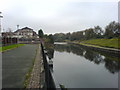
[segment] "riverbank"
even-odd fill
[[[12,45],[4,46],[0,47],[0,52],[2,52],[16,48],[22,46],[26,44],[14,44]]]
[[[111,48],[120,49],[120,38],[114,38],[110,39],[96,39],[88,40],[81,42],[81,43],[93,45],[104,47]]]
[[[120,46],[120,42],[119,41],[120,39],[114,38],[112,39],[96,39],[88,40],[80,42],[76,41],[70,42],[71,41],[67,42],[70,43],[80,45],[84,47],[90,48],[90,49],[94,50],[107,52],[111,53],[118,54],[120,53],[120,48],[119,50]]]
[[[108,52],[113,54],[117,54],[115,55],[119,56],[120,50],[120,49],[116,49],[112,48],[102,47],[100,46],[87,44],[83,43],[73,42],[69,42],[70,44],[74,44],[82,46],[86,48],[91,49],[95,51],[101,51],[107,53]]]

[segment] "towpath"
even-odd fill
[[[24,87],[23,83],[24,85],[25,76],[29,69],[32,65],[33,60],[36,58],[36,50],[38,49],[38,45],[26,45],[19,47],[12,50],[7,51],[2,53],[2,88],[22,88]]]

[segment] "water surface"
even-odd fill
[[[50,60],[53,60],[53,73],[55,80],[56,85],[59,86],[59,84],[61,84],[65,85],[66,88],[118,88],[118,72],[120,69],[118,66],[118,65],[120,62],[118,61],[118,57],[111,55],[107,53],[106,54],[102,52],[96,52],[82,47],[78,45],[63,44],[59,43],[61,44],[56,43],[55,46],[54,50],[51,51],[51,55],[50,52],[48,55]]]

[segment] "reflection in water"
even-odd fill
[[[53,48],[49,48],[48,50],[47,48],[47,55],[50,60],[53,58],[54,58],[54,49]]]
[[[53,64],[49,66],[51,67],[50,68],[53,73],[53,77],[55,81],[56,86],[60,86],[58,85],[61,84],[65,85],[65,87],[70,88],[114,88],[118,87],[118,72],[120,69],[120,67],[118,67],[118,64],[120,64],[120,62],[117,57],[110,54],[107,54],[103,52],[96,52],[85,48],[78,45],[66,44],[56,44],[55,43],[54,48],[47,48],[46,50],[47,52],[48,62]]]
[[[52,48],[47,48],[46,51],[47,49],[47,53],[46,53],[48,58],[50,59],[48,61],[50,69],[53,73],[53,60],[52,60],[54,57],[54,49]]]
[[[119,63],[120,65],[120,60],[119,62],[118,57],[112,56],[109,55],[108,57],[108,55],[104,53],[104,56],[101,51],[101,53],[99,52],[100,53],[92,51],[88,49],[82,47],[78,45],[64,44],[65,45],[56,44],[54,48],[56,51],[62,52],[66,52],[75,54],[83,57],[87,59],[85,60],[88,60],[95,63],[97,65],[101,64],[99,63],[104,63],[105,68],[108,70],[109,70],[109,72],[113,74],[118,72],[120,70]],[[47,54],[50,56],[53,58],[54,49],[51,54],[52,55]]]

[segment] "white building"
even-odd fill
[[[26,27],[21,29],[20,29],[14,32],[15,36],[13,37],[24,38],[38,38],[38,36],[34,30],[33,32],[33,29]]]

